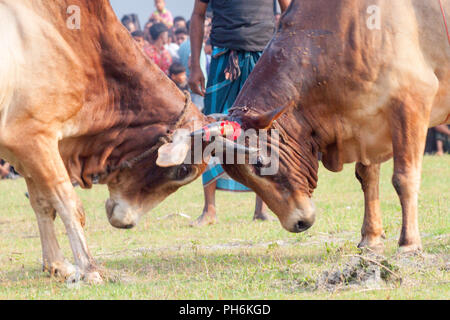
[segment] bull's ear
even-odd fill
[[[263,129],[265,130],[270,128],[275,120],[276,120],[283,114],[288,110],[291,105],[292,104],[288,104],[284,106],[283,106],[271,111],[269,111],[263,114],[257,115],[244,115],[242,120],[250,125],[250,127],[257,129]]]
[[[188,153],[190,149],[190,138],[188,130],[177,130],[173,137],[173,142],[165,144],[158,149],[158,157],[156,163],[159,167],[171,167],[176,166],[182,164],[185,160]]]

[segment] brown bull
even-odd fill
[[[280,131],[280,171],[276,176],[261,178],[253,166],[226,166],[227,173],[239,181],[244,181],[260,195],[277,215],[285,228],[296,233],[310,227],[314,221],[314,208],[310,199],[317,183],[318,153],[322,151],[324,167],[332,171],[341,171],[344,163],[356,162],[356,175],[364,190],[365,210],[360,247],[380,248],[383,234],[378,188],[380,164],[394,156],[393,184],[400,198],[403,222],[399,242],[402,251],[413,251],[421,248],[417,205],[424,146],[428,127],[450,122],[450,49],[438,0],[369,0],[294,0],[281,21],[278,32],[263,55],[236,102],[232,116],[241,119],[245,126],[254,127],[253,115],[295,101],[295,106],[272,126]],[[444,9],[450,12],[450,1],[443,0]]]
[[[413,251],[421,248],[417,205],[423,154],[427,127],[450,122],[450,49],[438,0],[293,0],[287,12],[283,15],[277,32],[253,71],[236,101],[229,118],[241,123],[244,129],[272,128],[279,131],[281,139],[278,151],[280,159],[278,174],[263,177],[260,173],[262,164],[250,165],[226,165],[225,170],[235,179],[256,191],[276,214],[284,228],[292,232],[301,232],[312,226],[315,220],[315,210],[311,197],[317,183],[318,156],[321,152],[323,163],[330,171],[340,171],[345,163],[356,162],[356,175],[364,190],[365,210],[360,247],[382,248],[383,232],[379,200],[379,171],[381,163],[394,158],[393,184],[400,198],[403,222],[399,243],[401,251]],[[269,113],[277,114],[276,107],[294,105],[274,123]],[[443,9],[450,13],[450,0],[442,0]]]

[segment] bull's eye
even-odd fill
[[[255,167],[259,169],[263,167],[264,167],[263,161],[262,160],[260,156],[258,156],[257,161],[255,165]]]
[[[255,167],[259,169],[266,167],[268,167],[270,164],[270,159],[266,157],[260,156],[257,157],[257,163],[256,161]]]
[[[176,179],[179,180],[181,180],[185,178],[189,175],[190,171],[190,169],[189,167],[185,165],[182,165],[177,167],[176,175]]]

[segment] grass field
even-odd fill
[[[403,264],[397,272],[404,279],[401,284],[389,284],[375,290],[359,288],[330,291],[314,289],[314,283],[323,271],[341,267],[356,250],[363,216],[363,194],[354,175],[354,165],[348,165],[343,172],[336,174],[320,168],[319,186],[314,195],[318,213],[315,225],[304,234],[291,234],[281,228],[278,220],[270,222],[252,222],[254,195],[218,192],[217,196],[219,224],[201,229],[189,228],[190,220],[174,213],[183,213],[194,218],[201,213],[203,202],[202,188],[199,180],[176,193],[143,218],[137,228],[130,230],[118,230],[111,227],[106,218],[104,203],[107,197],[107,190],[103,185],[87,191],[76,189],[83,200],[87,216],[86,234],[91,251],[109,278],[103,285],[91,286],[84,284],[69,286],[41,271],[41,248],[35,216],[24,194],[26,188],[23,180],[0,182],[0,299],[450,299],[450,241],[450,156],[440,157],[425,157],[419,203],[421,231],[424,249],[424,255],[410,258],[410,264]],[[381,203],[386,234],[386,257],[395,263],[397,244],[401,223],[401,210],[398,199],[391,184],[392,161],[382,166],[381,191]],[[62,223],[57,218],[57,227],[60,243],[68,259],[73,260]]]

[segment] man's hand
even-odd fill
[[[190,32],[191,50],[191,54],[190,63],[191,65],[189,81],[189,85],[193,93],[203,96],[205,95],[205,79],[202,71],[200,65],[200,58],[203,45],[205,17],[208,5],[200,0],[196,0],[193,13],[191,19]]]
[[[441,133],[450,136],[450,130],[447,126],[447,125],[443,124],[445,125],[440,125],[435,127],[436,130]]]
[[[191,68],[190,73],[189,81],[189,85],[193,93],[203,96],[205,95],[205,78],[201,69],[200,66],[195,66]]]
[[[163,21],[162,17],[159,15],[155,15],[154,18],[155,23],[162,23]]]

